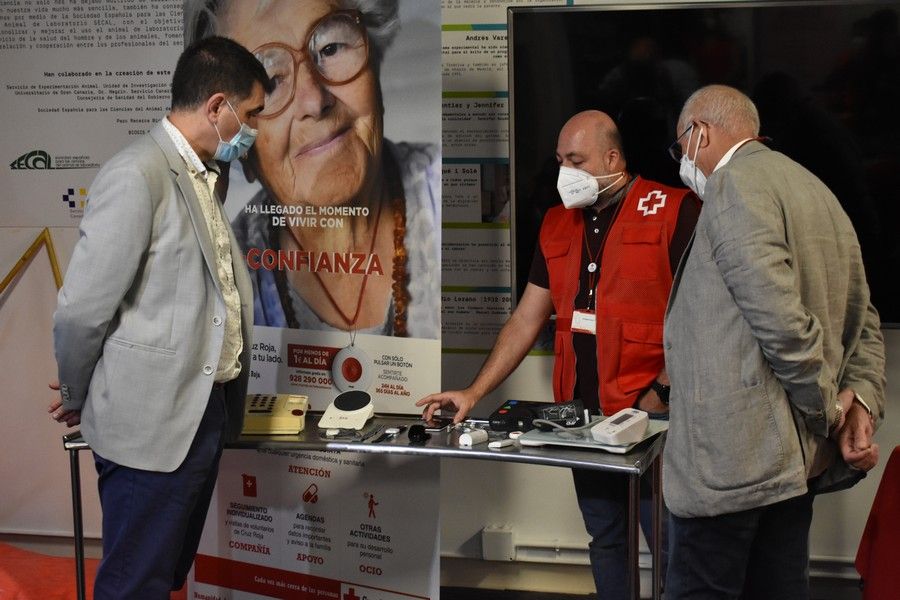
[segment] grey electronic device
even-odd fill
[[[597,442],[608,445],[622,446],[635,443],[642,440],[647,429],[649,421],[648,414],[644,411],[632,408],[625,408],[592,426],[590,430],[592,438]]]

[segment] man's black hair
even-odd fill
[[[251,94],[255,82],[259,82],[267,93],[272,91],[272,84],[262,64],[245,48],[233,40],[224,37],[212,36],[195,42],[182,53],[177,63],[171,86],[172,98],[172,110],[192,109],[202,104],[213,94],[221,92],[234,101],[242,101]]]

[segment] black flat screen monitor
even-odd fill
[[[712,83],[728,84],[742,90],[755,100],[761,116],[761,134],[770,138],[768,145],[800,162],[831,188],[854,223],[861,245],[874,303],[885,325],[900,326],[897,279],[900,275],[900,31],[900,2],[861,0],[825,1],[734,2],[509,8],[508,12],[513,214],[512,242],[514,302],[522,293],[527,281],[540,223],[546,209],[561,201],[555,188],[558,171],[554,153],[559,129],[572,114],[585,109],[600,109],[618,122],[630,171],[661,182],[679,186],[678,165],[666,154],[683,101],[698,87]]]

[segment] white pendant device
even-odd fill
[[[341,393],[352,390],[367,390],[372,382],[374,374],[374,362],[365,351],[351,343],[352,344],[340,350],[334,357],[331,369],[332,378],[335,386]]]
[[[374,362],[368,354],[354,343],[355,336],[351,331],[351,344],[342,349],[334,356],[331,367],[332,378],[334,385],[340,392],[327,408],[317,424],[320,429],[346,429],[361,430],[374,414],[374,405],[371,395],[366,391],[371,384],[374,376]]]

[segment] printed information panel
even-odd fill
[[[270,393],[274,388],[282,392],[308,395],[311,410],[324,411],[339,392],[334,378],[370,382],[367,391],[371,394],[376,412],[418,414],[414,402],[439,383],[440,361],[440,342],[436,340],[411,339],[359,334],[354,337],[352,357],[343,360],[337,354],[348,346],[349,338],[346,333],[332,332],[317,332],[315,337],[301,331],[269,327],[255,327],[249,389],[250,393]]]
[[[439,541],[437,513],[439,504],[439,464],[438,459],[338,452],[245,450],[224,452],[222,470],[199,549],[188,597],[196,599],[222,599],[287,598],[303,600],[392,600],[402,598],[437,598],[439,594],[438,571]]]
[[[78,226],[87,198],[87,190],[100,165],[131,140],[145,132],[168,111],[170,78],[182,44],[182,1],[166,0],[150,3],[133,0],[94,0],[90,3],[30,0],[1,3],[0,20],[0,100],[7,116],[6,131],[0,139],[0,153],[3,159],[0,180],[5,200],[0,207],[3,226]]]

